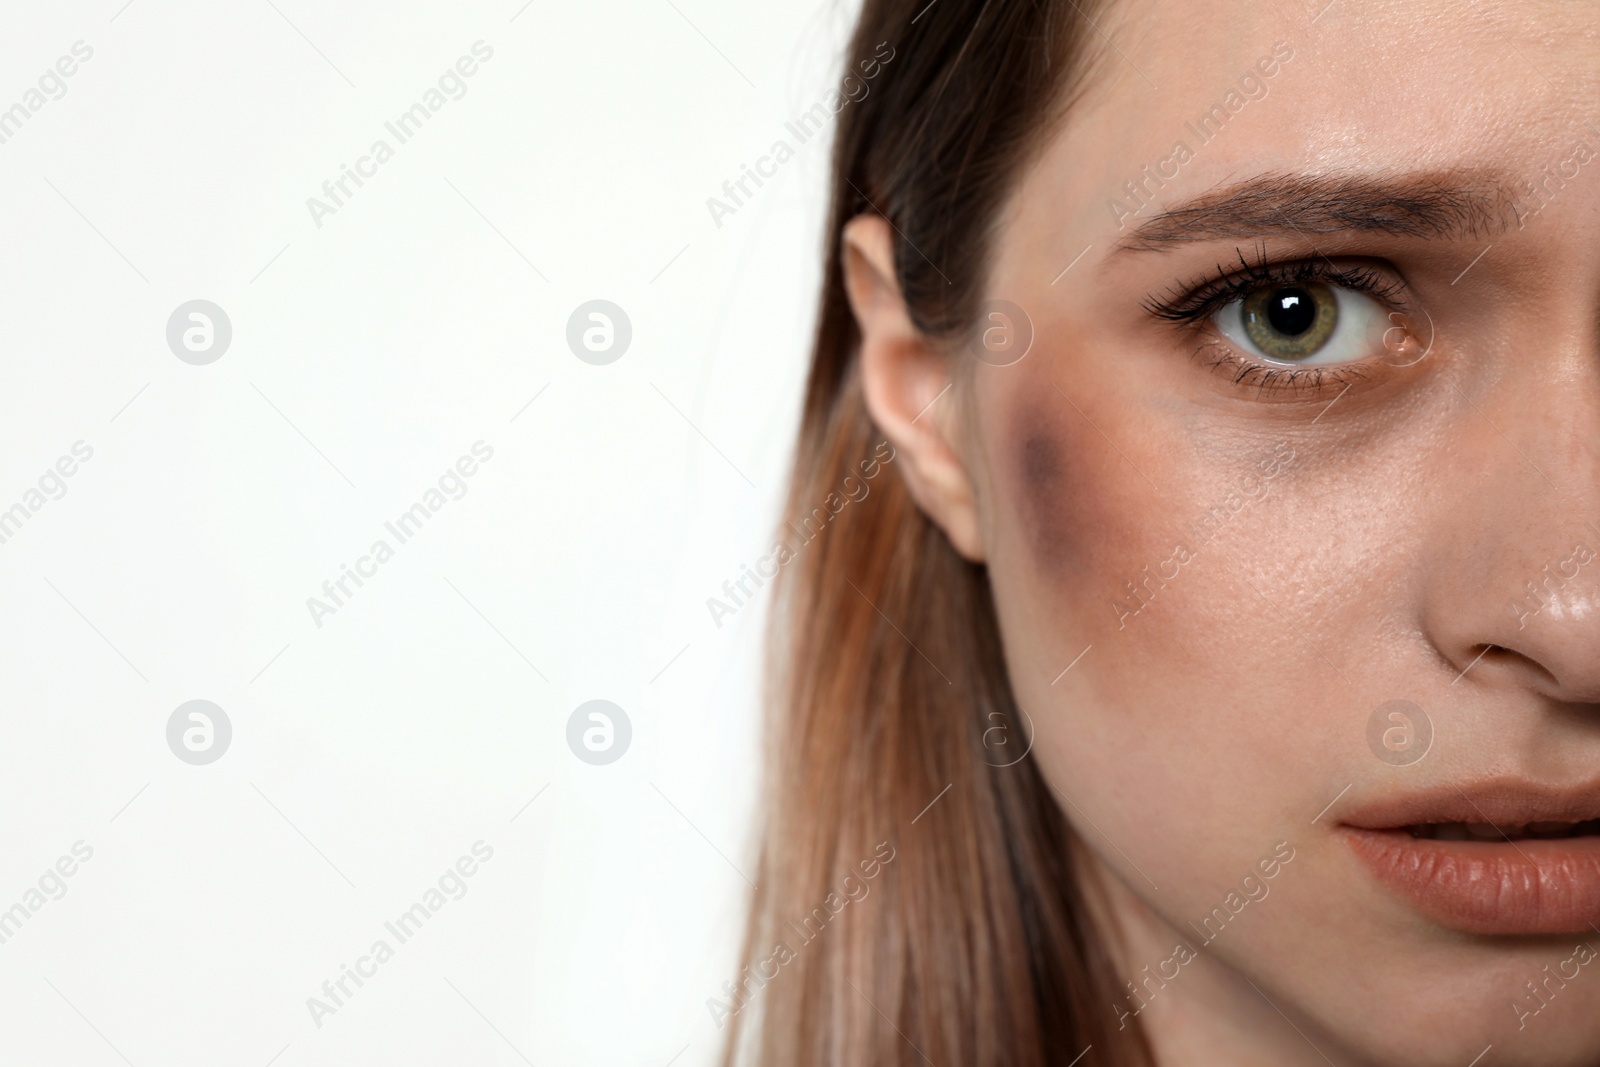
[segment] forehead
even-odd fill
[[[1299,0],[1273,6],[1254,0],[1115,0],[1095,19],[1100,32],[1091,34],[1092,74],[1021,191],[1043,184],[1045,197],[1019,197],[1019,204],[1047,202],[1059,225],[1063,208],[1094,208],[1085,221],[1104,232],[1107,201],[1150,168],[1162,176],[1161,201],[1187,197],[1255,173],[1382,174],[1463,168],[1534,178],[1579,138],[1600,145],[1600,5],[1588,0],[1533,0],[1492,7],[1477,0],[1386,2],[1382,0]]]

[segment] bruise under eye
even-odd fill
[[[1079,418],[1059,395],[1046,386],[1046,396],[1023,399],[1014,412],[1010,463],[1017,494],[1017,510],[1026,542],[1039,565],[1054,571],[1082,559],[1095,543],[1096,534],[1092,528],[1097,490],[1086,470],[1081,448],[1073,439],[1071,421]],[[1049,400],[1054,399],[1063,410],[1053,410]]]
[[[1053,431],[1048,415],[1032,407],[1017,418],[1016,465],[1021,491],[1022,518],[1029,543],[1041,560],[1054,561],[1063,550],[1060,522],[1062,507],[1061,499],[1064,479],[1064,445]]]
[[[1024,481],[1030,491],[1036,494],[1050,491],[1059,479],[1061,464],[1060,448],[1055,440],[1046,433],[1034,432],[1023,441],[1021,448],[1021,467]]]

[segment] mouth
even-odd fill
[[[1416,793],[1357,808],[1341,817],[1342,831],[1353,851],[1380,883],[1441,925],[1466,933],[1510,935],[1600,932],[1600,785],[1560,790],[1519,781],[1502,780],[1473,786]]]
[[[1426,823],[1413,824],[1403,828],[1413,837],[1426,840],[1514,842],[1524,840],[1552,840],[1600,835],[1600,818],[1578,822],[1562,821],[1533,822],[1526,825],[1512,825],[1500,826],[1478,822]]]

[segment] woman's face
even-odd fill
[[[1016,306],[1031,321],[1032,347],[1015,363],[998,318],[992,355],[972,368],[964,449],[1015,691],[1035,733],[1033,753],[1110,879],[1129,945],[1110,1016],[1138,1016],[1180,1062],[1468,1064],[1492,1045],[1485,1063],[1592,1064],[1600,1050],[1600,836],[1565,836],[1600,811],[1600,10],[1582,1],[1255,4],[1237,0],[1166,0],[1118,5],[1099,24],[1111,36],[1084,96],[1020,183],[1002,218],[987,296]]]

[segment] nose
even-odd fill
[[[1502,395],[1463,400],[1460,418],[1476,425],[1459,427],[1455,439],[1471,471],[1449,495],[1453,503],[1447,525],[1435,529],[1440,550],[1432,564],[1424,625],[1433,644],[1453,667],[1457,684],[1519,686],[1558,702],[1600,704],[1600,443],[1600,359],[1590,350],[1584,371],[1551,376],[1532,371],[1520,381],[1502,379],[1491,388]]]

